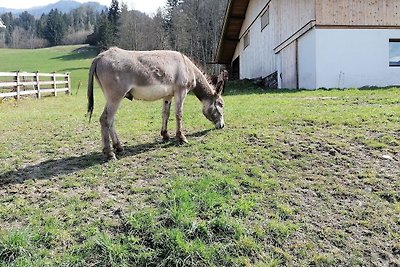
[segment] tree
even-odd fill
[[[116,27],[118,26],[119,20],[120,19],[121,11],[119,7],[119,3],[118,0],[112,0],[112,2],[108,12],[108,19],[112,25],[113,25]]]
[[[164,28],[166,32],[168,35],[171,48],[177,50],[176,45],[176,35],[177,37],[176,30],[176,26],[180,23],[177,23],[176,18],[177,18],[178,10],[179,5],[185,3],[180,0],[167,0],[166,3],[166,8],[165,6],[166,11],[164,21]]]
[[[67,13],[63,13],[56,10],[51,10],[49,14],[44,14],[38,19],[26,11],[16,16],[11,13],[0,14],[0,17],[8,27],[0,31],[0,47],[27,48],[37,48],[51,45],[68,44],[76,44],[85,43],[86,37],[93,29],[99,19],[100,13],[97,11],[96,6],[84,5]],[[68,38],[65,37],[68,30]]]
[[[27,12],[28,11],[25,11],[19,15],[19,17],[16,21],[15,25],[23,28],[23,29],[27,31],[34,32],[36,28],[35,21],[35,17]]]
[[[111,7],[109,8],[108,15],[108,21],[109,21],[112,33],[112,37],[111,44],[114,45],[117,43],[118,33],[119,26],[121,14],[121,11],[119,7],[119,3],[118,0],[112,0]]]
[[[120,26],[118,30],[120,34],[119,33],[119,38],[118,45],[122,48],[132,50],[137,50],[137,45],[135,41],[136,39],[136,33],[137,27],[135,19],[133,14],[128,10],[127,6],[124,2],[122,5],[121,11],[120,22]]]
[[[139,11],[133,10],[128,10],[126,5],[124,3],[122,6],[120,22],[119,31],[119,37],[118,46],[125,49],[134,50],[150,50],[154,49],[159,48],[156,43],[156,27],[154,24],[154,20],[146,14]]]
[[[48,41],[51,46],[60,45],[67,29],[65,21],[65,17],[57,9],[53,10],[53,8],[48,15],[45,29],[44,30],[44,35],[45,37]]]
[[[166,5],[156,13],[155,17],[150,17],[146,14],[135,10],[129,10],[125,4],[120,5],[118,0],[112,0],[110,8],[100,14],[95,8],[88,6],[83,6],[68,13],[64,14],[56,10],[51,10],[49,14],[43,14],[39,19],[35,19],[30,13],[24,12],[17,17],[10,13],[5,13],[0,16],[8,28],[2,30],[0,37],[0,46],[11,47],[41,47],[48,44],[42,39],[47,39],[49,45],[70,44],[77,44],[88,41],[92,44],[107,48],[114,45],[134,50],[169,49],[181,51],[200,62],[206,63],[213,60],[218,42],[225,8],[228,0],[166,0]],[[88,34],[93,30],[93,34]]]
[[[168,37],[170,47],[175,50],[181,51],[200,62],[205,66],[206,62],[213,61],[218,43],[221,26],[223,22],[223,15],[227,4],[227,0],[186,0],[182,1],[176,0],[167,0],[165,8],[164,23],[164,27]]]
[[[4,40],[6,45],[9,46],[12,42],[12,33],[15,27],[14,20],[12,13],[8,12],[1,15],[1,18],[5,25],[7,25],[7,28],[5,29],[4,36]]]
[[[112,0],[111,7],[109,8],[107,13],[103,12],[101,13],[99,21],[95,29],[96,37],[97,41],[97,45],[107,48],[111,46],[116,45],[118,41],[118,33],[120,20],[121,12],[118,1],[116,0]]]
[[[114,36],[110,21],[108,19],[108,15],[103,12],[100,17],[99,23],[96,29],[96,33],[97,45],[102,47],[106,47],[106,48],[112,45],[113,44]]]
[[[169,40],[168,33],[165,27],[166,23],[161,9],[158,9],[156,14],[153,18],[153,26],[152,26],[154,30],[153,32],[154,40],[154,45],[156,49],[167,49],[170,47],[169,44]]]

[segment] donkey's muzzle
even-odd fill
[[[216,129],[220,129],[224,128],[225,124],[224,126],[224,122],[217,122],[219,123],[215,124]]]

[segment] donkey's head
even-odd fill
[[[203,102],[203,113],[205,117],[209,120],[214,123],[215,127],[218,129],[222,129],[224,126],[224,114],[223,112],[224,102],[221,96],[222,90],[222,88],[215,88],[217,89],[215,94],[210,98],[204,101]]]

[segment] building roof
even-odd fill
[[[229,0],[226,11],[222,30],[217,51],[216,62],[222,64],[230,64],[234,55],[236,47],[240,40],[240,33],[242,26],[250,0]]]

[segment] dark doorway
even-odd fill
[[[240,62],[239,55],[232,63],[232,69],[230,77],[231,80],[239,80],[240,78]]]

